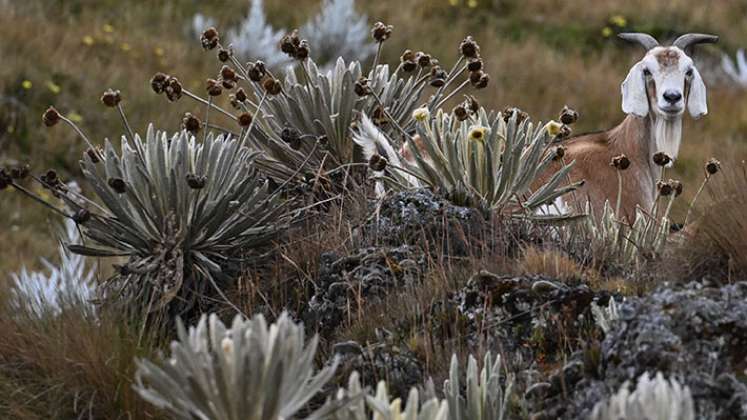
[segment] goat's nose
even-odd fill
[[[670,90],[668,90],[664,92],[663,97],[665,100],[671,104],[675,104],[675,103],[679,102],[682,97],[682,94],[678,91]]]

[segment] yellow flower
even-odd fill
[[[154,54],[159,57],[162,57],[164,54],[164,50],[162,48],[158,47],[157,46],[154,50]]]
[[[475,141],[483,141],[487,135],[488,129],[485,127],[480,126],[476,126],[471,128],[469,133],[468,136],[469,139]]]
[[[476,0],[468,0],[467,4],[469,8],[476,8],[478,5],[478,1]]]
[[[93,46],[95,42],[93,37],[89,35],[87,35],[82,38],[82,40],[83,44],[90,47],[91,46]]]
[[[45,84],[48,89],[54,94],[59,94],[61,90],[61,87],[52,81],[47,81]]]
[[[609,27],[604,27],[601,32],[603,37],[608,38],[613,35],[613,30]]]
[[[68,119],[73,122],[78,123],[82,122],[83,121],[83,117],[81,115],[74,111],[71,111],[67,116]]]
[[[425,122],[430,118],[430,114],[429,110],[425,107],[422,107],[414,110],[412,116],[416,121],[421,122]]]
[[[459,5],[459,0],[449,0],[449,4],[454,7]]]
[[[126,43],[122,43],[120,46],[120,49],[125,52],[129,52],[131,49],[131,48],[130,44]]]
[[[32,88],[32,82],[28,80],[23,80],[25,81],[22,81],[21,85],[23,89],[28,90]]]
[[[621,15],[615,15],[611,17],[610,16],[609,23],[613,25],[621,28],[626,26],[627,22],[625,17]]]
[[[557,121],[551,120],[545,125],[545,129],[548,134],[549,135],[553,137],[557,136],[561,131],[563,125]]]
[[[112,25],[108,24],[104,24],[102,28],[104,32],[109,33],[110,33],[114,32],[114,28]]]

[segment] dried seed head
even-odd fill
[[[480,71],[470,72],[469,78],[470,82],[473,86],[479,83],[481,78],[484,74],[484,72]]]
[[[467,110],[464,105],[458,105],[452,111],[459,122],[464,121],[468,119],[469,118],[469,114]]]
[[[182,125],[183,129],[190,133],[194,134],[198,133],[201,128],[201,121],[197,117],[190,113],[185,113],[182,121]]]
[[[377,42],[382,43],[391,37],[393,29],[393,25],[386,25],[381,22],[376,22],[373,26],[371,32],[373,39]]]
[[[417,61],[416,60],[416,55],[412,50],[408,49],[406,49],[402,54],[400,58],[400,59],[402,63],[410,61],[413,62]]]
[[[220,48],[218,52],[217,57],[220,62],[227,62],[230,58],[232,54],[232,52],[223,48]]]
[[[99,152],[91,148],[86,149],[86,153],[91,161],[91,162],[95,164],[100,162]]]
[[[298,30],[296,29],[289,33],[286,33],[281,39],[279,44],[282,52],[290,56],[290,57],[295,58],[297,47],[302,43],[298,34]]]
[[[56,171],[50,169],[43,175],[43,179],[48,183],[53,183],[57,181],[58,181],[58,177]]]
[[[203,175],[202,176],[193,174],[186,174],[186,181],[189,187],[193,189],[201,189],[205,187],[207,179],[207,177]]]
[[[300,141],[301,133],[296,129],[292,127],[286,127],[281,130],[280,137],[283,142],[290,144]]]
[[[480,49],[478,44],[475,42],[471,36],[467,36],[460,44],[459,49],[461,54],[466,58],[478,58]]]
[[[683,191],[683,185],[680,181],[671,179],[667,182],[671,187],[674,193],[675,197],[679,196]]]
[[[402,64],[402,68],[404,71],[409,73],[412,72],[416,69],[417,69],[418,65],[415,61],[404,61]]]
[[[668,196],[672,194],[673,190],[671,185],[667,182],[660,180],[661,181],[657,181],[657,188],[661,196]]]
[[[90,220],[91,216],[90,212],[87,210],[82,208],[78,210],[72,215],[72,219],[75,223],[79,224],[83,224]]]
[[[178,79],[174,77],[169,77],[164,91],[169,101],[174,102],[181,98],[182,92],[182,86]]]
[[[574,110],[565,105],[561,111],[559,115],[559,119],[563,124],[570,125],[574,123],[578,120],[578,113]]]
[[[363,97],[368,95],[371,93],[370,89],[368,85],[368,79],[364,77],[360,77],[355,83],[354,87],[354,91],[358,96]]]
[[[237,76],[235,70],[230,67],[226,65],[224,65],[221,69],[220,73],[223,80],[238,81]]]
[[[301,61],[305,60],[309,57],[310,51],[310,46],[307,40],[304,39],[296,49],[296,51],[294,55],[294,58]]]
[[[483,68],[483,62],[481,58],[477,57],[478,58],[473,58],[469,59],[467,66],[468,71],[473,72],[481,71]]]
[[[571,136],[572,132],[572,129],[567,125],[563,124],[560,129],[560,133],[555,137],[558,139],[565,139]]]
[[[715,158],[711,158],[706,162],[705,166],[705,170],[708,176],[715,174],[719,171],[721,167],[721,163],[717,160]]]
[[[623,171],[629,168],[630,164],[631,163],[629,159],[625,154],[621,154],[612,158],[610,165],[614,167],[618,170]]]
[[[448,75],[445,70],[438,66],[432,66],[431,71],[431,78],[429,82],[431,86],[439,88],[445,85]]]
[[[377,172],[384,171],[388,163],[387,159],[377,154],[371,156],[368,163],[370,169]]]
[[[529,117],[527,113],[516,107],[507,106],[502,112],[503,118],[507,124],[514,114],[516,114],[516,120],[517,124],[520,124]]]
[[[55,108],[50,106],[43,114],[42,119],[45,126],[51,127],[57,124],[61,119],[59,112]]]
[[[234,88],[236,85],[234,81],[230,80],[222,80],[221,84],[223,88],[227,89],[225,90],[230,90]]]
[[[557,161],[562,159],[565,155],[566,151],[566,147],[561,145],[554,148],[554,153],[552,159],[553,161]]]
[[[220,96],[222,92],[222,89],[221,85],[217,80],[213,79],[208,79],[206,82],[206,90],[208,94],[209,95],[214,97],[216,96]]]
[[[671,158],[669,156],[662,152],[658,152],[653,155],[653,161],[656,165],[661,166],[665,166],[671,162]]]
[[[30,171],[30,166],[27,164],[23,165],[21,165],[11,168],[9,174],[12,179],[16,179],[20,180],[24,179],[29,175]]]
[[[416,60],[419,66],[423,67],[424,68],[430,66],[431,62],[431,57],[430,55],[423,52],[418,52],[416,55]]]
[[[241,127],[246,127],[250,126],[253,120],[253,118],[252,114],[248,112],[245,112],[238,116],[238,122]]]
[[[122,194],[126,192],[126,184],[124,180],[120,178],[108,178],[107,182],[110,188],[111,188],[116,192],[120,194]]]
[[[249,67],[248,71],[248,75],[249,79],[255,82],[260,82],[266,74],[266,67],[263,61],[257,61]]]
[[[219,35],[217,31],[214,27],[210,27],[202,33],[200,40],[203,48],[207,50],[217,48],[219,41]]]
[[[267,94],[272,95],[279,95],[282,91],[282,86],[280,82],[276,79],[268,78],[263,83],[263,87]]]
[[[151,79],[151,85],[152,89],[156,94],[160,94],[164,92],[166,88],[169,76],[163,73],[157,72]]]
[[[243,103],[244,102],[248,99],[246,94],[243,88],[239,88],[236,92],[235,95],[235,99],[239,102]]]
[[[121,94],[119,90],[115,91],[111,89],[107,89],[102,95],[101,100],[104,105],[108,107],[116,107],[121,101]]]
[[[483,89],[487,87],[489,83],[490,78],[488,74],[482,74],[482,75],[479,80],[474,86],[477,89]]]

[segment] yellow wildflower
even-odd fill
[[[561,128],[562,130],[563,125],[557,121],[551,120],[545,125],[545,129],[548,134],[549,135],[553,137],[554,137],[561,133]]]
[[[601,32],[603,37],[608,38],[612,36],[613,34],[613,30],[609,27],[604,27]]]
[[[131,48],[130,44],[126,43],[122,43],[120,46],[120,49],[125,52],[129,52],[131,49]]]
[[[102,28],[104,32],[109,33],[110,33],[114,32],[114,28],[112,25],[108,24],[104,24]]]
[[[486,127],[480,126],[475,126],[470,129],[468,136],[469,139],[475,141],[483,141],[485,138],[487,134],[488,130]]]
[[[90,47],[94,45],[95,41],[93,37],[89,35],[87,35],[82,38],[82,40],[83,44]]]
[[[59,94],[61,90],[61,87],[52,81],[47,81],[45,84],[48,89],[54,94]]]
[[[478,5],[478,1],[476,0],[468,0],[467,5],[470,8],[476,8]]]
[[[28,90],[32,88],[32,82],[28,80],[23,80],[25,81],[22,81],[21,85],[23,89]]]
[[[164,54],[164,50],[160,47],[156,47],[154,50],[154,54],[159,57],[162,57]]]
[[[454,7],[458,6],[459,4],[459,0],[449,0],[449,4]]]
[[[417,121],[420,122],[425,122],[430,118],[430,114],[429,110],[425,107],[421,107],[413,111],[412,117]]]
[[[621,28],[626,26],[627,25],[627,21],[625,17],[621,15],[615,15],[609,18],[609,23],[613,25]]]

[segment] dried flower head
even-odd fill
[[[220,73],[223,80],[237,81],[238,80],[237,75],[234,69],[226,65],[224,65],[221,69]]]
[[[377,172],[384,171],[388,163],[387,159],[377,154],[371,156],[368,163],[370,169]]]
[[[415,109],[412,114],[413,119],[417,121],[422,123],[427,122],[430,118],[430,113],[427,107],[422,107]]]
[[[183,129],[193,134],[198,133],[201,128],[201,121],[197,117],[192,114],[187,112],[184,116],[182,120],[182,125]]]
[[[424,68],[430,66],[432,57],[428,54],[423,52],[418,52],[415,57],[418,64],[420,66]]]
[[[182,92],[182,86],[178,79],[174,77],[169,77],[166,84],[164,91],[169,101],[174,102],[181,98]]]
[[[554,148],[554,150],[552,160],[555,161],[561,160],[565,155],[566,151],[566,147],[561,145],[560,145]]]
[[[248,76],[250,80],[255,82],[259,82],[263,79],[266,74],[266,68],[265,63],[261,61],[258,61],[253,64],[249,66],[248,72]]]
[[[241,127],[246,127],[250,126],[253,120],[253,118],[252,114],[248,112],[243,112],[245,113],[240,114],[238,118],[238,122]]]
[[[50,106],[47,110],[43,113],[42,118],[44,125],[48,127],[51,127],[57,124],[61,119],[59,112],[55,108]]]
[[[220,48],[218,52],[217,57],[220,62],[227,62],[230,58],[232,56],[232,52],[223,48]]]
[[[235,98],[237,101],[242,103],[246,101],[248,98],[243,88],[239,88],[236,92],[235,94]]]
[[[297,60],[301,60],[301,61],[305,60],[309,57],[310,53],[310,46],[308,41],[304,39],[296,49],[296,52],[294,56]]]
[[[203,175],[187,174],[185,178],[187,183],[190,188],[195,189],[202,189],[206,185],[207,177]]]
[[[214,27],[210,27],[201,34],[200,40],[203,48],[207,50],[213,49],[217,47],[219,42],[219,36],[218,32]]]
[[[119,90],[107,89],[103,94],[101,98],[102,103],[108,107],[116,107],[121,101],[121,94]]]
[[[221,83],[214,79],[208,79],[206,82],[206,90],[209,96],[214,96],[212,97],[220,96],[222,93],[222,88]]]
[[[221,84],[223,88],[224,88],[227,90],[231,90],[236,86],[236,82],[235,82],[231,80],[222,80]]]
[[[106,181],[110,188],[111,188],[116,192],[120,194],[122,194],[126,192],[126,184],[124,180],[120,178],[110,178]]]
[[[72,219],[75,223],[79,224],[83,224],[90,220],[91,216],[90,212],[87,210],[82,208],[78,210],[72,215]]]
[[[474,40],[471,36],[467,36],[460,44],[459,47],[460,53],[466,58],[478,58],[480,49],[478,44]]]
[[[668,196],[672,194],[673,190],[672,186],[667,182],[660,180],[658,180],[656,185],[660,195],[663,196]]]
[[[10,169],[9,174],[12,179],[20,180],[24,179],[29,175],[30,171],[30,166],[27,164],[23,165],[19,165],[14,167]]]
[[[401,62],[411,61],[414,62],[418,59],[416,59],[417,55],[412,50],[408,49],[406,49],[402,54],[400,58]]]
[[[565,105],[561,111],[559,115],[559,119],[563,124],[570,125],[574,123],[578,120],[578,113],[574,110]]]
[[[445,85],[448,75],[444,69],[439,66],[432,66],[431,71],[431,78],[429,82],[431,86],[439,88]]]
[[[160,94],[165,92],[166,87],[169,76],[163,73],[157,72],[151,79],[151,85],[152,89],[156,94]]]
[[[721,163],[717,160],[715,158],[711,158],[706,162],[705,166],[705,170],[708,177],[709,176],[715,174],[719,171],[721,167]]]
[[[520,124],[529,117],[527,113],[516,107],[507,106],[501,113],[506,124],[511,119],[515,113],[516,117],[517,124]]]
[[[487,134],[488,130],[488,128],[481,126],[475,126],[470,129],[468,136],[469,140],[478,141],[483,141],[485,138]]]
[[[382,43],[391,37],[393,29],[393,25],[387,25],[381,22],[376,22],[373,26],[371,32],[373,39],[377,42]]]
[[[662,167],[667,165],[671,162],[671,158],[666,154],[662,152],[658,152],[653,155],[653,162],[657,165]]]
[[[452,112],[454,114],[458,121],[464,121],[468,119],[469,118],[469,114],[467,110],[463,104],[455,107]]]
[[[465,95],[466,99],[465,103],[466,103],[468,110],[473,113],[477,113],[478,112],[480,108],[480,104],[479,103],[475,97],[471,95]]]
[[[479,81],[473,86],[477,89],[483,89],[487,87],[489,83],[490,78],[488,74],[483,73],[480,78]]]
[[[355,83],[354,87],[354,91],[358,96],[363,97],[369,95],[371,92],[369,85],[368,87],[369,80],[364,77],[360,77]]]
[[[272,78],[267,78],[263,83],[263,87],[267,94],[272,95],[279,95],[282,91],[282,87],[281,82],[276,79]]]
[[[469,59],[467,66],[468,71],[473,72],[481,71],[483,68],[483,62],[481,58],[477,57],[478,58],[473,58]]]
[[[301,143],[301,134],[298,130],[293,127],[284,127],[281,131],[280,136],[281,140],[288,144],[292,149],[296,150],[300,149]]]
[[[620,155],[613,157],[610,163],[610,165],[614,167],[618,170],[623,171],[629,168],[631,162],[630,161],[628,157],[624,154],[620,154]]]
[[[668,183],[672,189],[676,198],[678,196],[683,192],[683,185],[680,181],[671,179],[669,179]]]
[[[402,69],[406,72],[410,73],[417,69],[418,65],[417,62],[413,61],[405,61],[403,62],[402,63]]]

